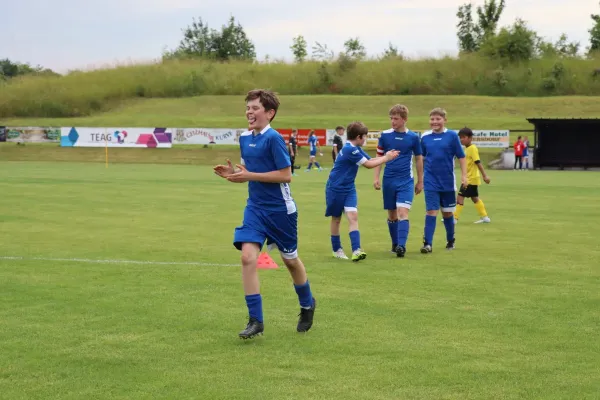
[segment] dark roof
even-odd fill
[[[526,118],[528,122],[533,124],[542,123],[563,122],[586,123],[593,123],[595,124],[600,123],[600,117],[598,118]]]

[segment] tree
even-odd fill
[[[398,48],[391,43],[389,43],[387,49],[385,49],[381,58],[384,59],[402,59],[403,57],[402,53],[399,52]]]
[[[233,59],[245,59],[252,60],[256,58],[255,46],[247,36],[242,26],[231,16],[227,25],[223,25],[220,32],[214,29],[209,29],[208,25],[203,22],[201,18],[197,21],[194,18],[192,24],[183,30],[183,37],[177,49],[171,52],[165,52],[165,58],[196,57],[215,59],[223,61]]]
[[[548,42],[540,39],[538,45],[537,44],[539,54],[543,57],[556,58],[563,58],[576,57],[579,51],[580,46],[580,42],[569,42],[567,35],[563,33],[555,43]]]
[[[345,55],[350,58],[356,60],[360,60],[366,57],[366,50],[364,46],[360,41],[359,38],[350,38],[344,43]]]
[[[307,43],[305,39],[301,34],[293,39],[293,43],[290,47],[294,56],[295,62],[303,62],[308,55],[307,48]]]
[[[472,4],[465,4],[459,7],[457,14],[459,21],[457,25],[458,30],[457,33],[460,52],[469,53],[475,52],[480,49],[477,37],[477,27],[472,18]]]
[[[478,32],[480,36],[479,41],[481,43],[495,34],[499,20],[505,7],[505,0],[500,0],[498,4],[495,0],[485,0],[484,5],[477,7],[478,21]]]
[[[312,48],[312,58],[319,60],[325,61],[333,59],[334,55],[334,52],[328,48],[327,44],[322,44],[318,42],[316,42],[314,46]]]
[[[495,35],[487,39],[482,45],[481,52],[491,58],[495,58],[515,62],[526,61],[532,59],[536,54],[537,43],[539,42],[539,38],[536,32],[528,28],[526,22],[518,18],[510,27],[504,27]]]
[[[594,26],[588,31],[590,34],[590,46],[588,50],[590,54],[594,52],[600,51],[600,15],[596,14],[591,14],[591,18],[594,22]]]
[[[505,0],[499,0],[499,3],[494,0],[485,0],[483,6],[477,6],[477,22],[474,21],[472,14],[472,4],[468,3],[460,6],[456,15],[459,20],[457,27],[457,34],[460,52],[469,53],[478,51],[485,41],[493,37],[496,33],[499,20],[505,8]]]
[[[60,75],[50,69],[45,68],[41,66],[32,67],[28,63],[24,63],[14,62],[7,58],[0,60],[0,79],[4,80],[24,75]]]

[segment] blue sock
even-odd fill
[[[300,306],[303,308],[311,308],[313,305],[313,298],[310,287],[308,279],[304,285],[298,285],[294,284],[294,287],[299,299]]]
[[[340,249],[342,248],[340,237],[339,235],[337,236],[333,236],[332,234],[331,238],[331,242],[333,251],[335,252]]]
[[[389,231],[393,246],[395,247],[398,243],[397,239],[398,237],[398,220],[392,221],[388,219],[388,225]]]
[[[260,294],[254,294],[252,295],[246,295],[245,298],[246,302],[249,312],[249,316],[256,319],[262,323],[263,321],[262,298]]]
[[[398,237],[397,244],[404,247],[406,246],[409,230],[409,220],[400,220],[398,223],[397,237]]]
[[[321,168],[319,163],[317,162],[315,162],[315,164],[317,168]]]
[[[446,230],[447,237],[447,241],[450,241],[454,239],[455,227],[454,220],[454,216],[450,216],[449,218],[445,218],[443,219]]]
[[[351,241],[352,251],[354,251],[360,248],[360,234],[358,230],[357,231],[353,231],[349,233],[350,239]]]
[[[307,168],[309,171],[312,167],[312,164],[314,163],[310,162]]]
[[[425,227],[424,231],[425,241],[428,244],[432,245],[435,230],[436,226],[436,216],[434,216],[426,215],[425,222]]]

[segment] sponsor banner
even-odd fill
[[[5,132],[6,142],[19,142],[56,143],[60,141],[61,132],[61,128],[55,127],[6,127]]]
[[[169,130],[174,133],[173,140],[173,144],[197,144],[201,145],[212,144],[221,144],[234,145],[239,143],[239,138],[242,133],[247,131],[247,129],[228,129],[206,128],[173,128]]]
[[[377,147],[378,141],[382,131],[369,131],[367,134],[367,139],[365,144],[363,148],[370,150],[376,149]]]
[[[296,129],[297,133],[297,141],[298,147],[308,146],[308,141],[309,133],[313,130],[317,138],[320,146],[326,146],[328,143],[328,134],[326,129]],[[291,135],[293,129],[289,128],[285,128],[283,129],[276,129],[284,138],[287,144]]]
[[[168,148],[172,147],[172,132],[166,128],[100,128],[78,127],[63,127],[61,130],[61,147],[124,147],[147,148]]]
[[[473,143],[479,148],[509,148],[509,141],[510,131],[506,130],[473,130]]]
[[[4,126],[0,126],[0,142],[6,142],[6,127]]]

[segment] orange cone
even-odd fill
[[[274,260],[270,257],[268,253],[261,253],[258,259],[257,268],[260,269],[277,269],[278,267]]]

